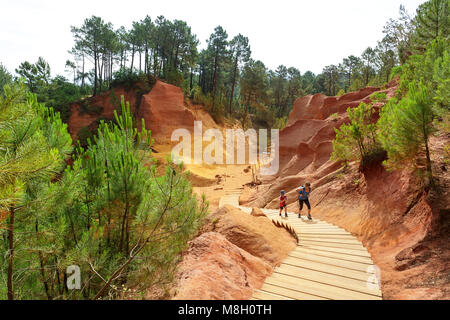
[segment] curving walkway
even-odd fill
[[[288,213],[288,218],[279,218],[279,210],[261,209],[269,218],[289,223],[297,232],[299,239],[298,245],[274,272],[271,276],[266,279],[260,290],[255,290],[252,299],[258,300],[382,300],[381,290],[367,283],[371,276],[368,272],[368,268],[373,265],[371,256],[361,243],[347,231],[331,224],[315,219],[309,221],[305,218],[299,219],[297,213]],[[251,213],[251,208],[239,206],[239,197],[242,189],[231,189],[226,191],[226,195],[220,199],[219,208],[227,204],[240,208],[243,212]]]

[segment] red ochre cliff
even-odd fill
[[[287,127],[280,132],[280,169],[277,175],[263,178],[263,185],[242,204],[249,206],[277,208],[280,189],[286,190],[290,204],[288,208],[292,211],[297,212],[295,188],[311,180],[313,191],[311,195],[312,212],[313,216],[343,228],[357,236],[371,253],[374,263],[380,268],[383,299],[450,299],[450,252],[449,247],[450,177],[443,161],[444,145],[449,143],[450,137],[444,134],[438,137],[432,137],[430,141],[434,174],[438,181],[438,190],[426,190],[417,174],[409,169],[387,172],[381,163],[375,163],[361,172],[358,164],[354,163],[344,172],[339,163],[331,161],[332,142],[335,137],[334,129],[349,121],[346,111],[347,107],[356,107],[362,102],[371,103],[370,95],[376,92],[385,92],[388,98],[395,96],[396,82],[394,81],[383,88],[367,88],[338,97],[329,97],[319,94],[297,99],[290,114]],[[384,104],[374,103],[375,108],[379,108]]]

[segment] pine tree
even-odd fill
[[[7,250],[7,296],[11,301],[15,297],[15,271],[14,264],[16,256],[15,249],[17,242],[23,243],[23,236],[28,233],[24,224],[31,218],[27,209],[31,206],[36,206],[42,199],[35,199],[36,191],[45,188],[52,178],[61,171],[65,164],[64,159],[70,151],[71,140],[64,125],[57,114],[37,102],[36,95],[27,93],[23,83],[4,87],[5,95],[0,97],[0,211],[6,213],[6,221],[1,221],[8,235],[4,239]],[[15,240],[18,231],[19,241]]]
[[[220,73],[223,67],[228,53],[227,49],[228,41],[228,35],[224,29],[220,26],[218,26],[211,35],[208,41],[208,49],[207,49],[210,53],[213,60],[213,64],[212,71],[213,69],[212,82],[212,110],[214,113],[216,106],[217,90],[218,90],[220,78]]]
[[[432,173],[430,151],[428,141],[430,136],[435,130],[432,123],[434,118],[434,114],[432,108],[432,98],[430,90],[425,86],[423,82],[417,84],[411,83],[409,87],[409,92],[404,98],[399,101],[392,100],[382,109],[378,123],[379,132],[378,138],[388,155],[388,159],[384,164],[389,168],[397,168],[401,167],[415,159],[421,158],[422,151],[424,151],[426,164],[426,169],[428,177],[432,184]]]
[[[230,48],[230,53],[232,56],[232,69],[231,89],[229,105],[229,114],[231,115],[232,111],[234,94],[235,92],[235,88],[239,73],[240,69],[242,63],[246,63],[250,59],[251,51],[248,38],[239,34],[231,40],[229,44]]]
[[[416,26],[414,39],[419,50],[424,51],[427,45],[440,36],[448,41],[450,32],[450,23],[449,0],[430,0],[419,6],[415,20],[415,24]]]
[[[335,128],[336,136],[335,140],[333,140],[333,152],[331,155],[331,160],[340,161],[345,165],[351,161],[360,160],[364,163],[366,157],[370,157],[375,153],[379,151],[379,146],[376,140],[376,126],[372,122],[372,117],[374,113],[373,106],[362,103],[357,107],[352,109],[348,107],[347,112],[350,122],[351,123],[342,125],[339,129]]]
[[[3,87],[6,85],[11,83],[12,81],[12,76],[4,66],[0,63],[0,94],[4,93],[3,92]]]

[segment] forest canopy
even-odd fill
[[[416,17],[411,16],[401,5],[398,19],[389,19],[383,30],[384,36],[375,47],[367,47],[360,56],[350,55],[337,64],[325,66],[319,75],[305,69],[304,73],[294,67],[280,65],[274,70],[267,69],[263,61],[256,61],[252,58],[251,43],[245,35],[239,34],[231,37],[222,26],[217,26],[206,41],[206,46],[200,50],[200,41],[186,21],[168,20],[162,15],[153,20],[148,14],[141,20],[132,21],[129,28],[114,25],[97,16],[88,17],[79,25],[71,27],[74,43],[70,51],[72,58],[66,61],[66,69],[69,80],[61,76],[50,78],[50,65],[41,57],[34,63],[22,62],[15,72],[26,81],[28,88],[38,96],[38,101],[54,107],[66,122],[69,114],[68,104],[88,95],[96,95],[121,83],[131,83],[141,79],[152,81],[156,78],[181,87],[186,95],[197,103],[202,103],[217,121],[224,117],[237,118],[254,126],[283,126],[296,98],[309,94],[321,93],[332,96],[360,89],[372,85],[379,86],[391,80],[393,72],[413,54],[424,49],[423,43],[428,43],[437,28],[431,24],[438,23],[439,34],[448,34],[444,1],[439,1],[441,7],[437,17],[428,17],[421,5]],[[421,25],[430,27],[433,31],[424,31],[420,34],[414,31]],[[249,86],[261,94],[250,100]],[[7,70],[0,69],[0,81],[7,76]]]

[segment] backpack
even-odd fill
[[[298,191],[299,195],[299,199],[307,199],[311,191],[311,187],[309,192],[306,192],[306,187],[302,185],[299,189],[301,190]]]

